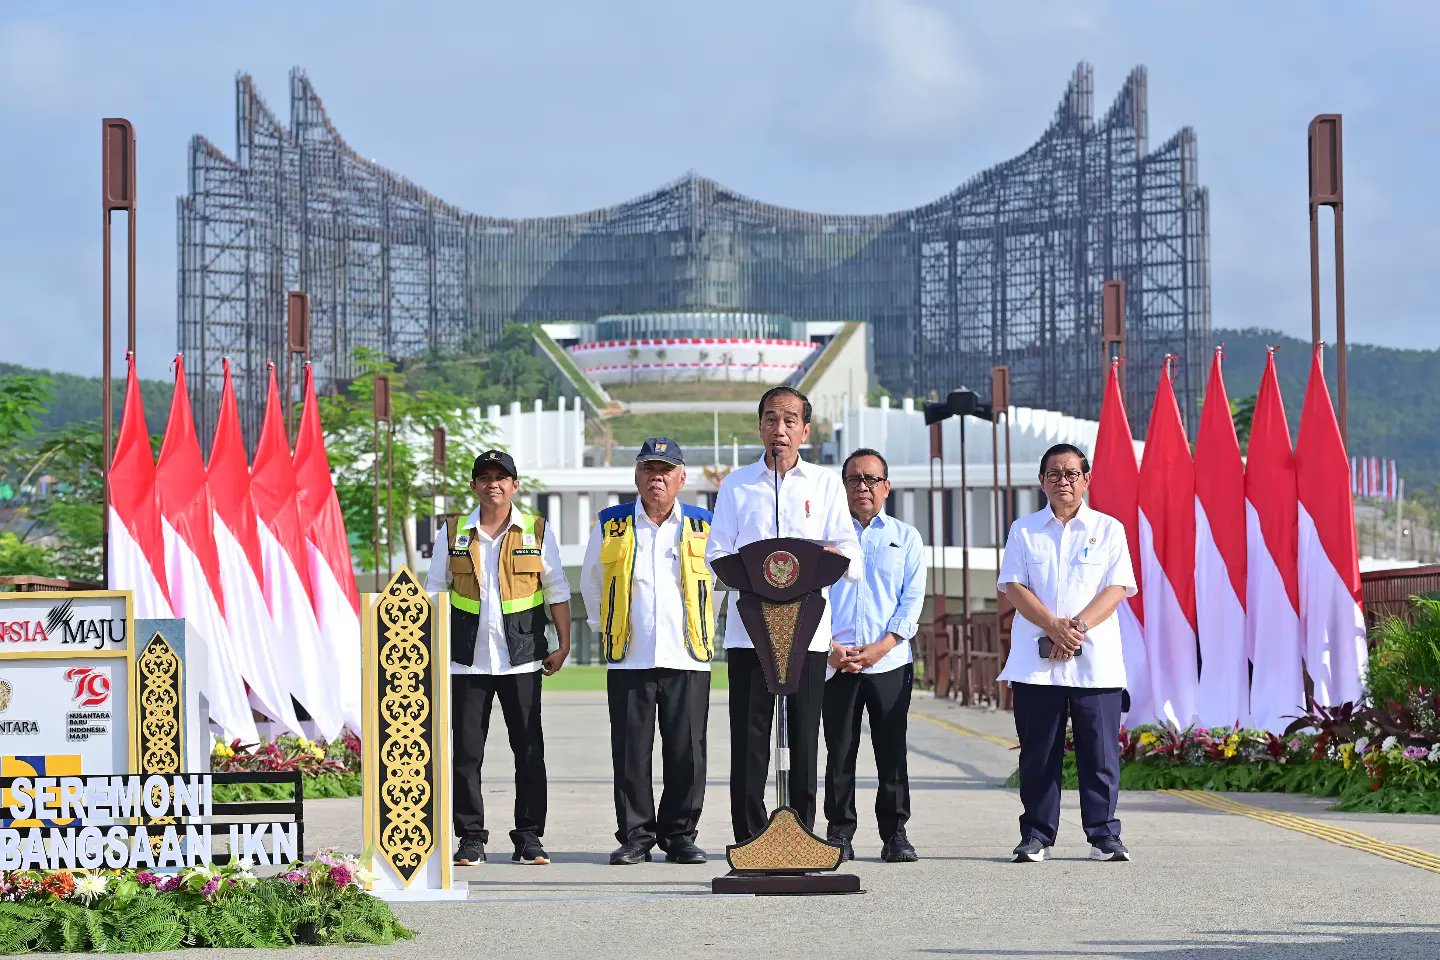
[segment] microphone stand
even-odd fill
[[[789,785],[788,780],[790,765],[788,727],[788,695],[781,694],[776,696],[776,789],[777,807],[783,808],[788,806]],[[775,516],[776,538],[781,538],[780,516],[781,458],[781,449],[777,446],[770,450],[772,468],[775,475]]]

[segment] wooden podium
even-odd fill
[[[838,873],[842,849],[808,830],[788,802],[789,762],[787,696],[798,691],[808,646],[818,626],[827,602],[819,591],[842,578],[850,561],[806,539],[771,538],[742,546],[738,553],[711,562],[718,579],[739,592],[737,610],[754,645],[769,691],[776,696],[776,806],[764,830],[744,842],[727,846],[726,853],[731,872],[712,881],[712,893],[776,895],[861,893],[858,876]]]

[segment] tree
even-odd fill
[[[100,582],[104,576],[101,567],[101,545],[104,529],[104,490],[99,465],[103,458],[101,425],[97,422],[70,424],[46,437],[37,448],[24,482],[27,486],[37,483],[42,475],[52,478],[48,495],[34,500],[27,512],[30,523],[23,534],[26,539],[42,532],[54,540],[46,549],[52,564],[52,575],[88,582]],[[158,451],[160,436],[151,436],[152,447]]]
[[[711,355],[709,351],[701,350],[698,354],[698,360],[696,376],[696,383],[704,378],[704,368]]]
[[[513,401],[540,399],[547,406],[552,406],[564,390],[562,379],[549,359],[537,354],[531,324],[508,323],[495,343],[486,346],[478,336],[466,337],[455,355],[444,355],[434,352],[422,359],[405,362],[401,366],[410,389],[431,390],[454,394],[469,404],[483,408],[490,405],[506,405]]]
[[[666,383],[667,369],[666,371],[665,361],[667,357],[667,350],[662,348],[656,351],[656,357],[660,365],[660,381],[662,385]]]
[[[1250,431],[1254,416],[1257,396],[1252,394],[1240,397],[1230,401],[1231,414],[1242,455],[1246,453],[1249,441]]]
[[[634,386],[636,382],[636,365],[640,352],[638,348],[630,348],[627,352],[627,356],[630,362],[630,385]]]
[[[95,582],[101,580],[100,547],[103,530],[103,486],[101,480],[102,430],[96,422],[74,422],[44,436],[36,436],[51,399],[49,378],[29,375],[13,375],[0,378],[0,481],[14,489],[18,504],[15,516],[17,529],[6,533],[0,544],[0,573],[32,573]],[[36,491],[44,484],[44,496]]]
[[[376,376],[389,376],[393,435],[393,490],[394,508],[389,543],[403,538],[403,518],[430,514],[434,489],[432,481],[432,439],[434,427],[444,427],[452,450],[481,450],[494,445],[492,426],[478,417],[465,399],[449,391],[411,388],[405,373],[373,351],[360,348],[353,354],[361,373],[338,394],[318,397],[319,411],[335,484],[354,553],[359,557],[362,569],[377,570],[383,563],[370,542],[375,523],[373,401]],[[468,502],[471,459],[464,455],[448,455],[440,488],[451,504]],[[497,373],[497,379],[516,374],[512,369]],[[382,431],[380,447],[383,460],[386,440]],[[382,489],[382,512],[385,508],[385,495]]]
[[[50,400],[53,381],[47,377],[26,374],[7,376],[0,380],[0,445],[8,452],[14,445],[25,442],[35,434]]]
[[[54,567],[53,562],[46,550],[34,544],[26,542],[14,533],[9,531],[0,531],[0,573],[8,575],[52,575]]]

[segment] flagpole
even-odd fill
[[[101,573],[102,586],[108,586],[110,566],[110,470],[114,451],[112,348],[111,214],[117,210],[126,212],[128,225],[127,272],[127,353],[133,355],[136,347],[135,289],[136,269],[136,207],[135,139],[133,125],[125,118],[104,118],[102,122],[102,510]]]

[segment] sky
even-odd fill
[[[1030,145],[1046,128],[1078,61],[1094,64],[1098,116],[1138,64],[1148,69],[1150,143],[1156,147],[1184,125],[1197,131],[1200,181],[1210,189],[1212,320],[1214,327],[1267,327],[1306,337],[1309,327],[1306,128],[1316,113],[1344,115],[1346,310],[1350,342],[1437,347],[1435,257],[1440,248],[1440,113],[1432,103],[1440,80],[1440,3],[1341,3],[963,2],[947,0],[734,0],[723,4],[557,0],[534,4],[481,2],[300,4],[35,3],[7,0],[0,22],[0,360],[59,370],[98,374],[100,363],[99,119],[123,115],[138,131],[138,361],[143,376],[165,377],[176,342],[176,198],[186,190],[189,139],[200,133],[232,156],[235,148],[235,75],[248,72],[279,117],[288,120],[288,70],[304,67],[351,147],[463,209],[500,216],[562,214],[621,202],[694,170],[758,200],[827,213],[883,212],[923,204]]]

